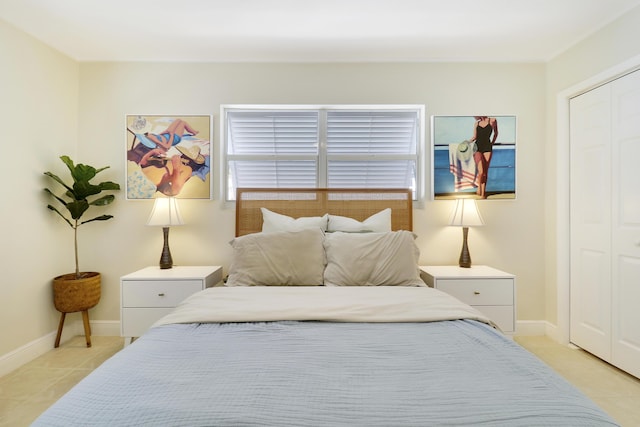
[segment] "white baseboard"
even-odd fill
[[[92,335],[97,336],[120,336],[121,331],[120,326],[120,321],[91,321],[91,327]],[[78,322],[80,330],[76,335],[83,335],[84,333],[82,322]]]
[[[545,332],[545,334],[556,342],[560,344],[568,345],[569,343],[568,339],[563,338],[563,336],[560,331],[557,325],[552,324],[547,322]]]
[[[25,345],[15,350],[0,357],[0,377],[5,375],[45,353],[54,347],[56,332],[52,332]]]
[[[558,343],[565,345],[569,344],[568,341],[564,341],[557,326],[547,321],[517,321],[516,325],[517,327],[517,331],[515,335],[526,336],[546,336]]]
[[[516,331],[515,336],[542,336],[546,335],[547,323],[546,321],[516,321]]]
[[[57,330],[24,345],[0,357],[0,377],[9,373],[53,349],[57,332]],[[120,321],[90,321],[92,336],[120,336]],[[61,344],[78,335],[84,335],[84,329],[82,319],[72,320],[67,318],[61,338]]]

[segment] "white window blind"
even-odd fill
[[[327,111],[327,146],[328,154],[345,154],[368,155],[395,154],[404,155],[416,153],[418,122],[417,112],[411,111]]]
[[[297,155],[309,155],[316,156],[318,149],[318,113],[313,111],[230,111],[227,115],[229,136],[228,141],[228,155],[282,155],[286,156]]]
[[[374,111],[327,111],[327,158],[328,162],[327,183],[329,188],[411,188],[415,190],[418,154],[417,150],[419,122],[419,114],[415,111],[372,110]]]
[[[276,107],[240,108],[229,106],[224,109],[225,124],[224,143],[227,169],[226,180],[227,200],[233,200],[237,187],[312,188],[316,187],[339,188],[411,188],[418,195],[419,153],[422,114],[420,108],[360,107],[356,109],[292,107],[285,109]]]

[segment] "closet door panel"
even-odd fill
[[[619,279],[616,287],[617,289],[614,298],[617,302],[616,315],[614,319],[613,332],[612,364],[640,378],[640,317],[637,304],[640,299],[640,258],[620,256],[616,268]]]
[[[640,176],[638,172],[640,168],[640,72],[635,72],[619,79],[612,83],[612,195],[612,255],[613,259],[612,278],[614,284],[612,296],[613,317],[612,330],[612,363],[634,375],[640,377],[640,293]]]
[[[611,218],[611,89],[604,85],[571,100],[570,146],[571,150],[570,176],[571,254],[571,320],[570,341],[606,360],[611,358],[611,240],[610,236]]]

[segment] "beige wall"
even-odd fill
[[[62,264],[71,256],[72,242],[71,229],[55,220],[46,208],[47,199],[42,189],[46,184],[42,173],[48,170],[61,172],[65,166],[56,158],[62,154],[75,155],[77,140],[77,129],[79,65],[73,61],[0,21],[0,102],[2,161],[0,180],[3,184],[0,218],[2,226],[0,257],[2,276],[0,280],[0,357],[56,329],[57,315],[53,307],[50,279],[67,268]]]
[[[566,161],[568,150],[568,139],[563,137],[558,137],[558,131],[566,128],[567,122],[566,118],[559,118],[558,99],[560,93],[564,96],[575,90],[583,90],[605,78],[610,78],[629,67],[640,67],[640,17],[640,6],[552,60],[547,64],[546,83],[547,121],[546,154],[544,173],[546,231],[545,242],[546,288],[545,317],[553,325],[560,323],[568,327],[568,286],[567,259],[568,213],[563,207],[566,203],[568,188],[566,181],[558,171]]]
[[[517,200],[480,202],[480,208],[488,225],[470,232],[470,248],[474,264],[490,264],[516,274],[518,278],[518,319],[538,320],[544,319],[544,216],[541,168],[544,162],[545,108],[544,64],[276,64],[84,63],[80,65],[79,154],[84,161],[112,166],[116,177],[123,183],[124,171],[125,114],[210,114],[214,115],[215,163],[219,158],[220,104],[245,103],[293,104],[425,104],[427,115],[513,114],[518,115]],[[157,265],[162,242],[160,230],[144,226],[152,204],[147,201],[126,201],[122,192],[113,208],[114,220],[103,227],[92,227],[83,237],[89,241],[100,241],[93,253],[84,255],[85,264],[104,273],[103,300],[94,311],[93,319],[119,319],[119,276],[147,265]],[[171,229],[171,249],[175,264],[220,264],[227,268],[230,260],[229,242],[234,233],[234,210],[223,206],[219,200],[219,169],[214,162],[216,201],[185,200],[182,207],[187,225]],[[415,210],[414,224],[422,254],[421,262],[433,264],[456,264],[462,241],[460,229],[445,227],[452,204],[447,201],[429,202]],[[425,184],[430,189],[430,177]]]

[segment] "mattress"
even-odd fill
[[[587,398],[467,306],[434,289],[424,288],[389,293],[388,290],[359,291],[320,287],[314,292],[316,302],[322,312],[332,299],[350,309],[347,316],[336,312],[321,320],[259,320],[279,311],[286,317],[296,317],[288,310],[298,303],[304,290],[295,290],[292,298],[287,291],[276,294],[279,298],[254,298],[272,293],[268,290],[250,291],[204,291],[188,299],[174,313],[99,367],[40,417],[34,426],[338,426],[461,426],[465,425],[518,426],[600,426],[617,425]],[[250,316],[251,321],[193,320],[204,316],[206,306],[230,307],[232,299],[249,311],[252,305],[261,307],[262,314]],[[428,307],[433,301],[452,305],[448,312],[461,311],[438,321]],[[368,308],[377,300],[384,319],[378,321]],[[348,294],[367,301],[360,309]],[[425,311],[425,320],[418,319],[413,308]],[[311,307],[304,317],[315,318]],[[252,294],[250,304],[241,294]],[[425,300],[423,308],[415,300]],[[396,302],[403,299],[409,307]]]

